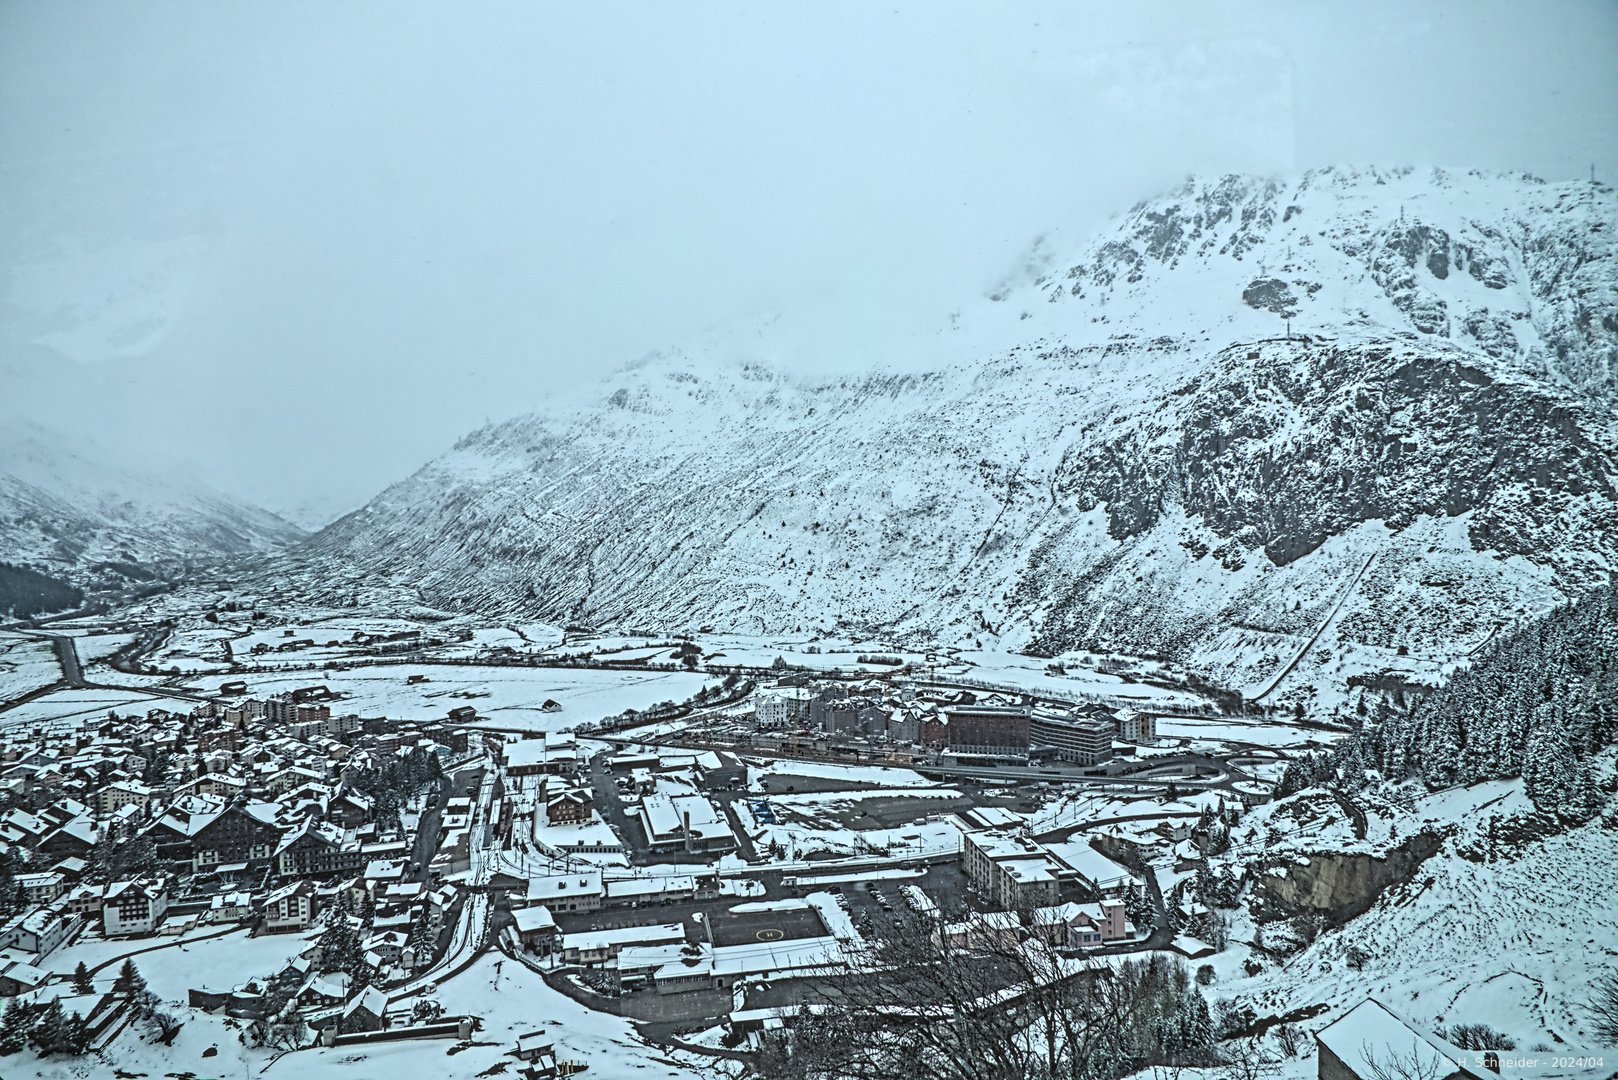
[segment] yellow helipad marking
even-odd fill
[[[761,941],[776,941],[784,938],[784,932],[778,929],[764,929],[756,932],[756,938]]]

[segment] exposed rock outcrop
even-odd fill
[[[1257,911],[1270,918],[1317,915],[1330,925],[1340,925],[1370,909],[1387,889],[1412,881],[1421,864],[1440,850],[1443,840],[1437,833],[1426,831],[1412,836],[1383,856],[1359,853],[1323,852],[1308,855],[1304,864],[1290,858],[1258,867],[1254,879]]]

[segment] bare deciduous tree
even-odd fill
[[[1256,1038],[1236,1039],[1221,1050],[1218,1074],[1221,1080],[1268,1080],[1279,1072],[1279,1061],[1261,1046]]]
[[[1424,1059],[1413,1039],[1409,1054],[1404,1054],[1389,1048],[1385,1055],[1378,1055],[1369,1043],[1363,1044],[1362,1053],[1364,1062],[1370,1075],[1368,1080],[1436,1080],[1445,1072],[1443,1059],[1435,1053],[1430,1054]]]
[[[1116,1077],[1151,1064],[1173,1067],[1211,1063],[1211,1033],[1207,1007],[1183,965],[1160,958],[1110,967],[1067,956],[1056,933],[1024,932],[1015,919],[977,918],[953,925],[919,918],[904,918],[882,934],[854,972],[816,983],[813,1006],[766,1040],[756,1066],[763,1075],[781,1080],[986,1080],[1008,1076],[1079,1080]]]
[[[1610,973],[1597,978],[1593,983],[1591,1001],[1588,1007],[1594,1034],[1608,1044],[1618,1044],[1618,974]]]

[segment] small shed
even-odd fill
[[[546,1032],[541,1030],[527,1033],[519,1036],[513,1053],[519,1060],[529,1063],[540,1062],[542,1058],[550,1058],[554,1054],[554,1043]]]

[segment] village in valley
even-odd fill
[[[919,923],[942,949],[1045,956],[1036,974],[1001,980],[1013,996],[1085,972],[1164,957],[1210,992],[1238,982],[1246,991],[1193,1018],[1194,1040],[1284,1030],[1352,1003],[1286,992],[1289,963],[1340,938],[1318,969],[1372,963],[1375,947],[1334,931],[1379,899],[1318,874],[1322,847],[1391,864],[1435,835],[1419,824],[1426,809],[1308,785],[1344,724],[1238,712],[1161,662],[1091,654],[1044,662],[1022,657],[878,651],[871,644],[592,634],[578,627],[427,625],[219,601],[181,611],[171,599],[153,605],[148,622],[80,620],[8,631],[0,869],[0,1045],[72,1062],[146,1029],[153,1064],[199,1053],[271,1072],[314,1067],[449,1051],[528,1078],[621,1068],[633,1048],[654,1051],[680,1070],[744,1072],[774,1031],[883,975],[885,940]],[[1498,784],[1443,813],[1461,816],[1523,796]],[[1295,1048],[1294,1072],[1317,1063]]]

